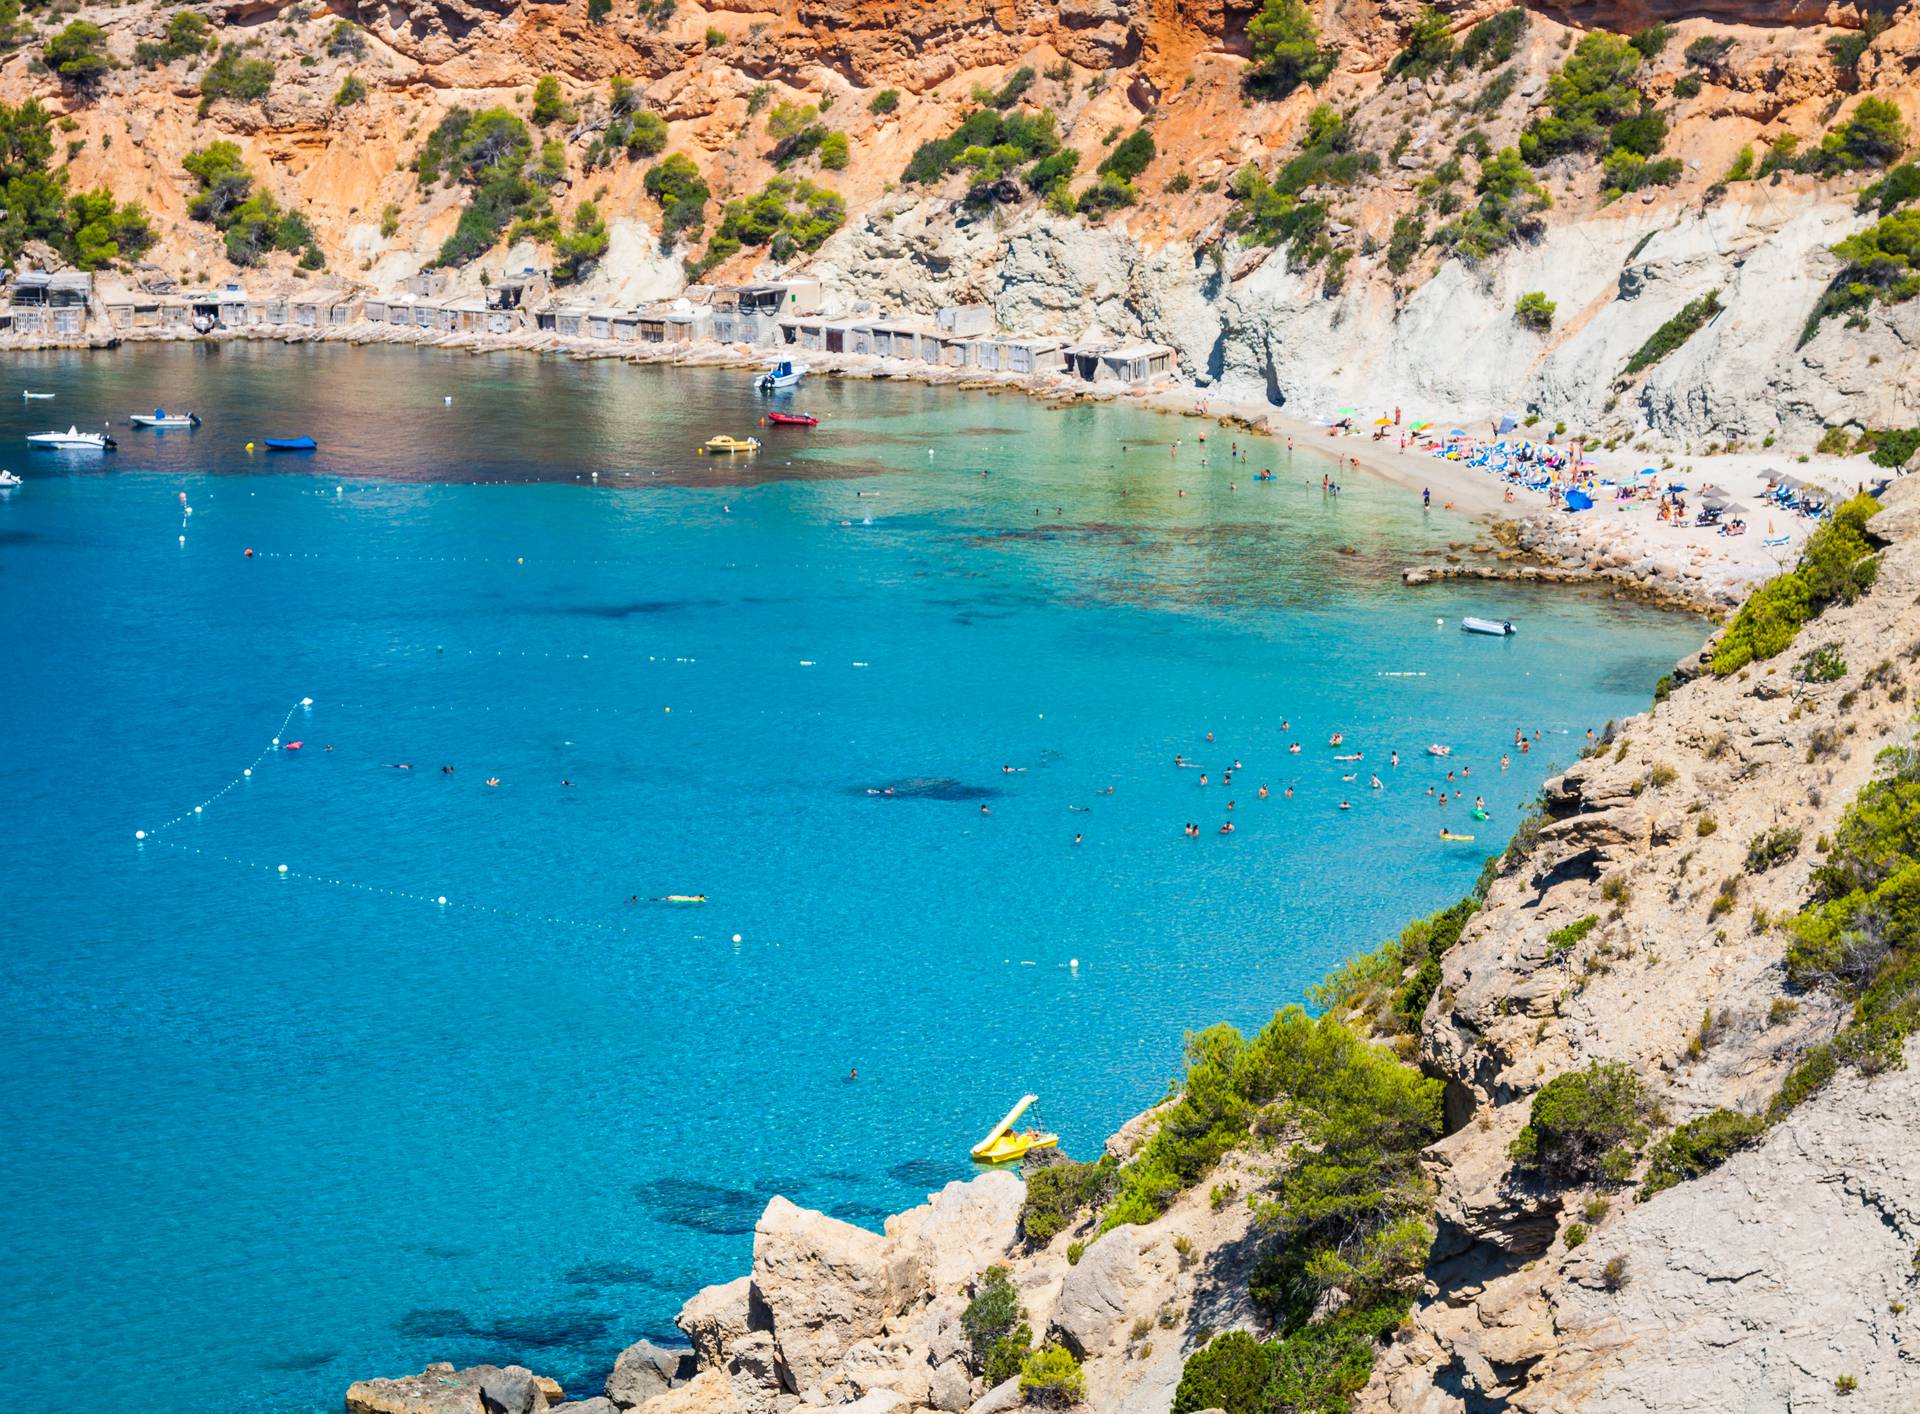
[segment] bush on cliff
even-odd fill
[[[1395,55],[1388,68],[1388,78],[1424,77],[1451,65],[1456,55],[1447,17],[1430,5],[1423,5],[1415,16],[1404,47]]]
[[[1643,60],[1639,52],[1619,36],[1596,30],[1584,36],[1564,66],[1548,80],[1547,113],[1533,120],[1520,137],[1520,153],[1530,164],[1539,165],[1562,153],[1597,149],[1605,143],[1613,126],[1638,114],[1644,95],[1632,81]]]
[[[1755,1141],[1768,1125],[1764,1118],[1726,1109],[1719,1109],[1677,1127],[1652,1146],[1645,1178],[1637,1196],[1642,1202],[1673,1186],[1711,1172],[1735,1152]]]
[[[662,221],[659,242],[662,252],[671,250],[675,242],[683,236],[690,240],[697,239],[704,222],[704,207],[710,196],[710,189],[691,159],[682,154],[674,154],[649,169],[644,180],[646,190],[662,207]]]
[[[1272,99],[1283,98],[1304,83],[1316,88],[1330,76],[1338,60],[1338,50],[1321,48],[1318,28],[1304,0],[1263,0],[1260,11],[1249,20],[1247,30],[1253,61],[1247,73],[1246,86],[1255,95]]]
[[[1004,1266],[991,1266],[977,1279],[971,1300],[961,1315],[961,1324],[973,1351],[975,1368],[984,1370],[998,1348],[1024,1326],[1026,1315],[1017,1290]],[[1021,1343],[1023,1356],[1030,1334]]]
[[[971,173],[970,196],[988,186],[996,186],[1019,165],[1046,158],[1061,151],[1056,115],[1050,109],[1037,113],[1001,113],[982,107],[968,114],[950,135],[920,144],[902,174],[902,182],[923,185],[935,184],[951,172],[963,170]]]
[[[1382,1036],[1410,1035],[1416,1032],[1428,1003],[1439,987],[1442,957],[1458,942],[1464,928],[1479,907],[1482,891],[1478,889],[1452,906],[1406,925],[1400,934],[1369,953],[1349,960],[1309,993],[1309,1000],[1333,1015],[1356,1020],[1367,1030]]]
[[[1082,1212],[1106,1202],[1117,1180],[1118,1164],[1110,1155],[1094,1162],[1060,1162],[1031,1172],[1025,1179],[1025,1193],[1020,1214],[1020,1228],[1026,1243],[1040,1247],[1073,1224]]]
[[[1483,164],[1476,182],[1477,203],[1434,232],[1433,242],[1447,248],[1470,264],[1478,264],[1500,250],[1523,239],[1533,239],[1544,228],[1541,213],[1552,204],[1545,187],[1535,180],[1514,148],[1502,148]]]
[[[1301,151],[1278,168],[1270,181],[1250,162],[1232,177],[1228,190],[1237,202],[1227,219],[1227,228],[1258,244],[1291,243],[1289,266],[1299,271],[1309,268],[1333,252],[1331,244],[1322,238],[1329,212],[1325,201],[1306,197],[1311,188],[1330,186],[1344,187],[1379,169],[1379,155],[1354,148],[1352,129],[1345,116],[1329,105],[1319,103],[1308,115]]]
[[[773,259],[786,262],[797,252],[814,252],[844,222],[845,206],[842,197],[803,178],[776,176],[752,197],[727,202],[720,224],[697,268],[702,271],[744,248],[766,245]]]
[[[414,161],[423,188],[441,180],[467,186],[471,192],[453,233],[444,242],[434,262],[441,265],[464,264],[492,248],[512,223],[539,223],[550,214],[549,198],[528,168],[533,155],[533,138],[524,121],[505,108],[497,107],[472,113],[459,107],[449,111],[429,136]]]
[[[1196,1414],[1202,1410],[1219,1409],[1228,1414],[1268,1414],[1266,1390],[1274,1369],[1273,1349],[1244,1331],[1233,1330],[1219,1335],[1188,1357],[1169,1414]]]
[[[1632,376],[1660,361],[1682,346],[1722,309],[1716,288],[1689,302],[1651,334],[1629,359],[1623,371],[1626,376]]]
[[[1631,1171],[1635,1148],[1644,1141],[1658,1111],[1634,1070],[1623,1062],[1595,1062],[1583,1069],[1556,1077],[1534,1094],[1527,1125],[1510,1145],[1509,1156],[1520,1166],[1556,1183],[1571,1184],[1604,1179],[1623,1181]]]
[[[1883,167],[1899,158],[1907,144],[1907,130],[1898,108],[1884,99],[1869,96],[1862,99],[1847,119],[1829,131],[1818,146],[1810,150],[1800,161],[1801,170],[1821,175],[1828,175],[1870,167]]]
[[[1515,6],[1499,12],[1473,26],[1461,42],[1458,53],[1459,62],[1465,67],[1484,69],[1500,67],[1512,59],[1529,26],[1529,12],[1524,6]]]
[[[1801,334],[1801,346],[1810,340],[1826,318],[1846,313],[1849,326],[1866,328],[1865,311],[1876,303],[1902,303],[1920,294],[1920,208],[1896,210],[1866,230],[1857,232],[1831,248],[1845,264],[1820,299]]]
[[[207,69],[201,78],[202,109],[221,98],[249,102],[264,98],[271,90],[275,75],[275,65],[269,60],[248,57],[238,45],[228,44],[222,47],[219,57]]]
[[[1028,1355],[1020,1367],[1019,1386],[1024,1403],[1045,1408],[1066,1408],[1083,1402],[1086,1397],[1085,1377],[1079,1360],[1063,1346],[1050,1344]]]
[[[1747,600],[1721,637],[1710,663],[1715,674],[1728,675],[1754,661],[1770,659],[1790,646],[1800,629],[1834,603],[1852,604],[1872,585],[1878,566],[1866,524],[1880,508],[1878,502],[1863,494],[1843,504],[1810,536],[1797,568],[1762,585]]]
[[[138,203],[119,205],[105,188],[75,194],[69,193],[67,169],[50,167],[53,151],[53,117],[37,101],[29,99],[15,108],[0,102],[0,255],[13,261],[30,241],[48,242],[80,268],[91,270],[139,256],[154,244],[155,236],[145,212]]]
[[[94,89],[114,65],[107,49],[107,34],[99,25],[87,21],[75,20],[47,39],[43,47],[42,56],[48,68],[65,84],[84,92]]]

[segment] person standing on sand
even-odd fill
[[[1401,422],[1401,409],[1399,405],[1395,405],[1393,415],[1393,423],[1397,428]]]

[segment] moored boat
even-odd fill
[[[1012,1126],[1028,1108],[1037,1102],[1038,1096],[1030,1093],[1023,1096],[1001,1121],[971,1151],[972,1160],[982,1163],[1001,1163],[1019,1159],[1031,1149],[1058,1146],[1058,1134],[1028,1129],[1013,1133]]]
[[[764,424],[775,426],[817,427],[818,417],[801,413],[770,412],[762,418]]]
[[[268,451],[286,452],[291,451],[312,451],[317,449],[317,443],[310,435],[294,438],[265,438],[262,442]]]
[[[1503,637],[1512,635],[1517,631],[1511,621],[1496,621],[1469,616],[1462,619],[1462,628],[1464,632]]]
[[[761,374],[756,381],[756,387],[764,393],[790,388],[796,385],[808,370],[805,365],[789,360],[782,360]]]
[[[65,432],[52,431],[29,435],[26,440],[33,446],[42,448],[65,449],[113,450],[117,445],[113,438],[103,433],[81,432],[73,425]]]
[[[163,408],[157,406],[151,414],[132,414],[129,420],[133,426],[155,429],[189,429],[200,425],[201,419],[194,413],[170,414]]]
[[[699,450],[704,453],[717,455],[746,454],[757,452],[762,444],[756,439],[751,437],[740,439],[725,435],[718,435],[710,438]]]

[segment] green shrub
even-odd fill
[[[247,57],[237,45],[225,44],[219,56],[201,77],[200,90],[204,103],[230,98],[242,102],[259,100],[271,91],[276,67],[268,60]]]
[[[1637,114],[1643,107],[1643,94],[1632,82],[1642,57],[1624,38],[1601,31],[1585,34],[1563,67],[1548,80],[1547,114],[1533,120],[1522,134],[1519,151],[1528,163],[1539,165],[1562,153],[1600,148],[1613,125]]]
[[[704,37],[705,47],[710,50],[724,47],[727,42],[727,37],[724,31],[714,26],[709,25],[706,30]]]
[[[1046,1408],[1065,1408],[1083,1402],[1086,1396],[1085,1378],[1079,1361],[1064,1346],[1049,1344],[1027,1356],[1020,1368],[1019,1386],[1024,1402]]]
[[[1698,75],[1684,74],[1675,80],[1673,90],[1674,96],[1679,99],[1690,99],[1698,96],[1702,89],[1702,83]]]
[[[1076,1266],[1084,1255],[1086,1248],[1086,1242],[1077,1239],[1069,1242],[1066,1249],[1066,1255],[1069,1266]]]
[[[883,116],[897,110],[901,99],[900,90],[893,88],[885,88],[876,93],[868,104],[868,111],[877,116]]]
[[[1590,1234],[1587,1226],[1579,1222],[1573,1222],[1565,1229],[1564,1238],[1567,1249],[1571,1251],[1583,1245]]]
[[[349,73],[343,80],[333,99],[335,107],[344,107],[356,104],[364,100],[367,94],[366,84],[355,74]]]
[[[555,239],[553,276],[556,283],[566,283],[577,279],[604,255],[609,245],[609,234],[595,202],[587,200],[575,210],[572,230]]]
[[[1320,48],[1320,33],[1305,0],[1262,0],[1261,10],[1248,22],[1247,31],[1252,57],[1246,80],[1248,89],[1256,95],[1273,99],[1282,98],[1303,84],[1317,88],[1332,73],[1339,51]]]
[[[849,165],[850,157],[848,137],[844,132],[836,130],[827,133],[819,146],[818,158],[821,168],[828,170],[843,170]]]
[[[398,233],[400,218],[400,210],[397,204],[387,203],[383,208],[379,225],[380,234],[383,239],[390,239]]]
[[[575,116],[574,111],[565,101],[557,76],[549,74],[540,77],[534,86],[531,112],[531,121],[537,126],[545,127],[557,122],[571,122]]]
[[[1486,69],[1500,67],[1513,58],[1520,40],[1525,35],[1529,22],[1529,13],[1524,7],[1517,6],[1501,11],[1473,26],[1459,45],[1458,60],[1464,67]]]
[[[1386,261],[1389,271],[1396,275],[1404,274],[1410,267],[1425,239],[1426,229],[1424,221],[1416,212],[1397,216],[1388,243]]]
[[[1108,1155],[1087,1163],[1061,1162],[1036,1170],[1027,1176],[1020,1216],[1021,1234],[1030,1245],[1041,1246],[1072,1225],[1082,1211],[1100,1206],[1112,1194],[1119,1165]]]
[[[329,34],[326,50],[330,57],[358,59],[364,57],[367,47],[365,35],[361,28],[352,21],[344,18],[336,21]]]
[[[1229,1414],[1268,1414],[1270,1406],[1265,1402],[1266,1388],[1274,1373],[1274,1351],[1246,1332],[1235,1330],[1220,1334],[1188,1356],[1172,1402],[1171,1414],[1195,1414],[1202,1410],[1218,1408]]]
[[[990,1353],[999,1342],[1011,1335],[1026,1318],[1017,1288],[1013,1285],[1006,1267],[995,1265],[990,1267],[976,1280],[972,1297],[961,1316],[961,1326],[969,1340],[977,1367],[983,1366]]]
[[[1798,852],[1802,838],[1801,831],[1795,828],[1778,827],[1755,834],[1750,840],[1746,856],[1745,866],[1748,873],[1755,874],[1765,872],[1791,860]]]
[[[1406,45],[1395,56],[1388,68],[1388,78],[1407,76],[1424,77],[1447,66],[1454,60],[1454,46],[1447,17],[1430,5],[1423,5],[1416,14],[1408,34]]]
[[[814,252],[845,221],[845,203],[839,195],[802,178],[775,176],[756,195],[727,202],[720,223],[702,260],[708,266],[744,248],[766,246],[775,260],[787,261],[797,252]]]
[[[188,206],[190,217],[225,229],[231,215],[250,195],[254,178],[242,159],[238,145],[222,139],[190,153],[182,161],[183,170],[196,179],[197,189]]]
[[[1682,309],[1660,326],[1629,359],[1624,370],[1626,376],[1632,376],[1660,361],[1682,346],[1722,308],[1717,288],[1687,303]]]
[[[1765,1118],[1720,1108],[1677,1127],[1651,1147],[1645,1179],[1637,1195],[1642,1202],[1679,1183],[1699,1177],[1720,1166],[1733,1153],[1756,1140],[1768,1126]]]
[[[1877,567],[1865,525],[1879,509],[1878,501],[1859,495],[1836,509],[1831,519],[1821,524],[1809,539],[1796,569],[1765,583],[1749,597],[1722,636],[1710,662],[1714,673],[1725,676],[1756,660],[1768,659],[1787,649],[1800,629],[1833,603],[1851,604],[1871,586]]]
[[[1861,99],[1849,117],[1826,134],[1817,148],[1806,154],[1800,164],[1803,170],[1825,175],[1871,167],[1884,167],[1896,160],[1905,149],[1907,140],[1906,126],[1897,107],[1883,99],[1870,96]]]
[[[1711,69],[1718,66],[1734,46],[1734,41],[1731,37],[1707,35],[1696,38],[1688,44],[1684,56],[1687,63],[1696,67]]]
[[[1877,209],[1878,214],[1884,216],[1920,196],[1920,164],[1906,162],[1892,168],[1886,176],[1862,189],[1857,202],[1862,210]]]
[[[673,154],[649,169],[644,180],[645,189],[662,207],[662,222],[659,240],[661,251],[670,250],[678,237],[697,239],[704,221],[704,207],[710,196],[710,189],[692,160],[683,154]]]
[[[1656,1110],[1633,1069],[1622,1062],[1595,1062],[1582,1070],[1557,1076],[1534,1095],[1527,1124],[1508,1149],[1517,1164],[1563,1184],[1597,1180],[1618,1171],[1618,1159],[1644,1140]]]
[[[1540,291],[1533,291],[1522,294],[1514,305],[1514,319],[1523,327],[1543,333],[1551,328],[1557,306]]]
[[[1887,431],[1874,432],[1873,449],[1869,459],[1876,465],[1889,469],[1901,468],[1920,448],[1920,427]]]
[[[48,67],[62,82],[84,91],[95,87],[113,65],[107,50],[107,34],[99,25],[86,21],[75,20],[47,39],[42,47],[42,56]]]
[[[1799,681],[1811,683],[1827,683],[1840,680],[1848,671],[1847,663],[1834,645],[1825,645],[1805,655],[1796,663],[1793,676]]]
[[[989,1388],[993,1388],[1018,1375],[1031,1352],[1033,1335],[1030,1327],[1023,1319],[1011,1332],[997,1340],[988,1352],[981,1366],[981,1375]]]
[[[1644,59],[1649,61],[1657,57],[1671,39],[1672,29],[1664,23],[1655,23],[1631,35],[1629,43]]]
[[[1013,107],[1037,79],[1036,73],[1031,67],[1021,66],[1009,77],[999,90],[986,95],[984,100],[990,108],[1004,111]]]
[[[1101,175],[1111,175],[1129,184],[1150,165],[1156,155],[1155,145],[1151,134],[1143,127],[1137,129],[1113,148],[1096,169]]]
[[[1434,241],[1453,251],[1469,264],[1477,264],[1509,245],[1536,236],[1544,225],[1540,215],[1551,203],[1545,188],[1533,179],[1519,153],[1514,148],[1503,148],[1482,167],[1476,183],[1477,203],[1434,233]]]
[[[1560,957],[1578,944],[1600,921],[1598,915],[1589,914],[1548,934],[1546,940],[1548,958]]]
[[[1478,908],[1478,896],[1468,896],[1447,909],[1408,924],[1397,937],[1372,952],[1349,960],[1308,993],[1313,1004],[1333,1014],[1357,1013],[1367,1028],[1382,1035],[1407,1034],[1417,1029],[1429,1001],[1439,987],[1442,957],[1457,943],[1465,926]]]
[[[984,107],[968,114],[951,134],[919,145],[902,174],[903,183],[934,184],[953,171],[964,169],[972,173],[976,184],[997,184],[1013,167],[1052,155],[1061,150],[1055,114],[1049,109],[1037,115],[1024,113],[1002,115]]]
[[[1902,303],[1920,293],[1920,208],[1894,211],[1866,230],[1854,234],[1831,248],[1845,264],[1821,297],[1802,332],[1801,344],[1811,339],[1826,318],[1845,312],[1857,318],[1876,302]]]

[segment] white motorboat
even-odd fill
[[[23,390],[22,395],[23,399],[52,399],[56,394],[45,392],[36,392],[29,390]]]
[[[155,429],[188,429],[199,426],[201,421],[196,413],[170,414],[157,406],[151,414],[132,414],[129,420],[134,426]]]
[[[1503,637],[1512,635],[1517,631],[1511,621],[1495,621],[1474,617],[1465,617],[1461,620],[1463,632]]]
[[[22,486],[24,483],[22,478],[8,470],[0,470],[0,490],[10,490]]]
[[[117,445],[113,438],[103,433],[81,432],[73,425],[65,432],[53,431],[29,435],[26,440],[34,447],[60,449],[86,449],[102,451],[114,450]]]
[[[763,392],[772,392],[790,388],[797,385],[808,369],[805,365],[789,360],[783,360],[762,373],[756,381],[756,387]]]

